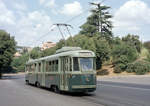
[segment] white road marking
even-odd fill
[[[127,88],[132,89],[143,90],[150,91],[150,89],[142,88],[130,87],[125,86],[121,86],[115,85],[117,86],[113,85],[103,84],[97,84],[98,86],[102,86],[100,85],[104,86],[108,86],[121,88]]]

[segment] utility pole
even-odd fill
[[[71,25],[63,23],[56,23],[58,24],[53,24],[57,26],[61,35],[64,40],[65,47],[66,45],[65,38],[63,33],[61,29],[61,25],[62,26],[66,27],[67,30],[72,39],[73,43],[74,42],[70,32],[69,29],[69,27],[73,28]]]

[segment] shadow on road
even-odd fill
[[[19,79],[24,78],[24,76],[12,75],[6,75],[2,76],[2,78],[0,80],[8,80],[15,79]]]
[[[60,94],[64,95],[77,97],[81,97],[90,96],[94,96],[95,94],[94,93],[90,93],[84,92],[85,93],[79,92],[72,92],[74,93],[70,92],[63,92]]]
[[[95,96],[95,93],[91,92],[93,93],[83,92],[72,92],[60,91],[61,92],[55,94],[57,94],[66,96],[77,97],[84,97],[91,96]],[[38,88],[41,89],[49,91],[51,93],[55,93],[53,90],[49,88],[43,87]],[[28,84],[29,86],[36,87],[34,84]]]

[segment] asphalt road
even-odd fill
[[[23,75],[19,75],[19,76],[6,77],[2,80],[0,80],[0,106],[150,106],[150,85],[144,85],[136,84],[124,83],[118,82],[104,81],[97,82],[97,89],[95,92],[86,94],[81,94],[77,93],[73,94],[68,93],[58,94],[52,92],[47,89],[41,88],[37,88],[33,86],[29,85],[25,85],[24,81],[24,77]]]

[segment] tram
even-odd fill
[[[92,92],[96,90],[96,73],[95,56],[94,52],[87,50],[83,50],[79,47],[62,47],[61,49],[57,50],[55,54],[50,56],[45,57],[33,60],[31,60],[27,62],[25,67],[26,73],[25,79],[26,83],[30,84],[34,84],[37,86],[50,88],[54,90],[56,92],[62,91],[73,92]]]

